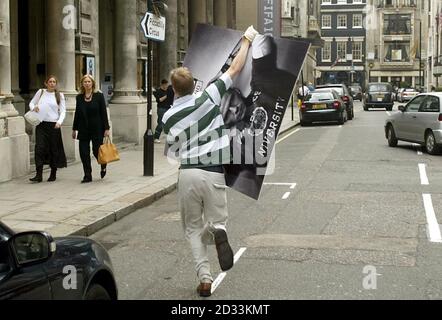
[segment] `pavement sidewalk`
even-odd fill
[[[58,171],[57,181],[53,183],[46,182],[49,173],[45,172],[43,184],[30,184],[29,179],[31,175],[8,182],[0,184],[0,220],[17,232],[34,230],[45,231],[56,237],[61,236],[74,235],[89,236],[135,211],[151,204],[160,198],[176,189],[178,170],[178,164],[170,164],[164,154],[164,144],[155,144],[155,177],[143,177],[143,147],[134,147],[121,152],[121,161],[109,165],[108,174],[103,181],[99,176],[99,167],[93,157],[94,183],[84,185],[80,184],[83,174],[82,163],[71,164],[65,169]],[[295,108],[295,120],[291,121],[291,112],[290,107],[286,113],[281,129],[281,134],[298,124],[298,112]]]

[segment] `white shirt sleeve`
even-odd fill
[[[60,125],[62,125],[65,119],[66,115],[66,103],[64,94],[60,93],[60,108],[59,112],[60,116],[58,121],[56,122]]]
[[[42,94],[42,90],[44,89],[41,89],[37,91],[37,92],[34,96],[32,100],[30,101],[29,105],[30,111],[33,111],[38,103]]]

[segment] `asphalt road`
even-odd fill
[[[442,243],[432,242],[440,229],[435,220],[427,227],[432,207],[437,221],[442,221],[442,156],[430,156],[412,144],[400,142],[398,148],[389,148],[384,133],[385,110],[364,112],[359,101],[356,105],[355,119],[343,125],[328,124],[296,129],[284,136],[276,149],[276,172],[267,178],[264,188],[259,202],[229,190],[229,238],[234,251],[242,253],[233,269],[226,274],[210,299],[241,300],[281,299],[285,300],[308,299],[442,299]],[[195,290],[198,283],[188,243],[184,239],[178,212],[176,192],[146,208],[138,211],[93,236],[108,248],[114,264],[121,299],[201,300]],[[220,274],[215,248],[210,250],[214,278]]]

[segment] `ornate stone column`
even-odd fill
[[[19,79],[19,55],[18,32],[18,1],[10,1],[10,20],[11,54],[11,87],[13,95],[14,95],[13,104],[15,108],[21,116],[25,113],[25,103],[24,99],[20,96]]]
[[[9,117],[13,117],[18,115],[18,113],[15,109],[12,103],[14,97],[11,90],[11,49],[10,36],[11,32],[10,23],[10,7],[9,0],[0,0],[0,95],[4,96],[5,98],[1,107],[1,111],[6,112]]]
[[[26,174],[29,170],[29,138],[25,131],[25,123],[23,117],[19,117],[17,111],[12,104],[14,97],[11,91],[11,45],[10,36],[11,32],[10,23],[10,0],[0,0],[0,96],[2,96],[0,103],[0,169],[1,167],[0,181],[6,181]]]
[[[77,18],[74,0],[47,0],[46,9],[47,14],[46,23],[46,35],[47,43],[46,47],[47,55],[46,59],[47,63],[47,75],[55,75],[59,81],[59,88],[64,94],[66,99],[67,115],[62,129],[64,146],[67,158],[73,160],[79,158],[77,152],[76,143],[71,137],[73,118],[75,111],[75,98],[77,94],[75,80],[75,23]]]
[[[178,24],[177,26],[178,18],[177,14],[178,6],[178,0],[167,0],[168,9],[165,13],[166,21],[166,38],[165,42],[159,45],[160,51],[160,60],[161,58],[160,70],[161,78],[169,80],[170,75],[170,71],[177,67],[177,63],[178,57],[177,58],[178,38]]]
[[[147,127],[147,107],[145,102],[141,97],[137,82],[137,54],[140,23],[137,13],[137,0],[115,0],[114,28],[115,32],[114,61],[115,85],[114,94],[110,104],[110,109],[111,119],[113,123],[113,134],[119,136],[123,137],[125,141],[133,142],[141,144]]]
[[[192,35],[195,30],[198,23],[207,23],[207,1],[205,0],[191,0],[193,1],[189,1],[189,37],[190,39]]]

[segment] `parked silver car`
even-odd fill
[[[419,95],[413,99],[405,106],[399,106],[399,111],[391,114],[387,119],[385,125],[385,133],[390,147],[397,147],[398,140],[416,143],[423,145],[429,154],[438,154],[442,145],[442,93],[426,93]]]

